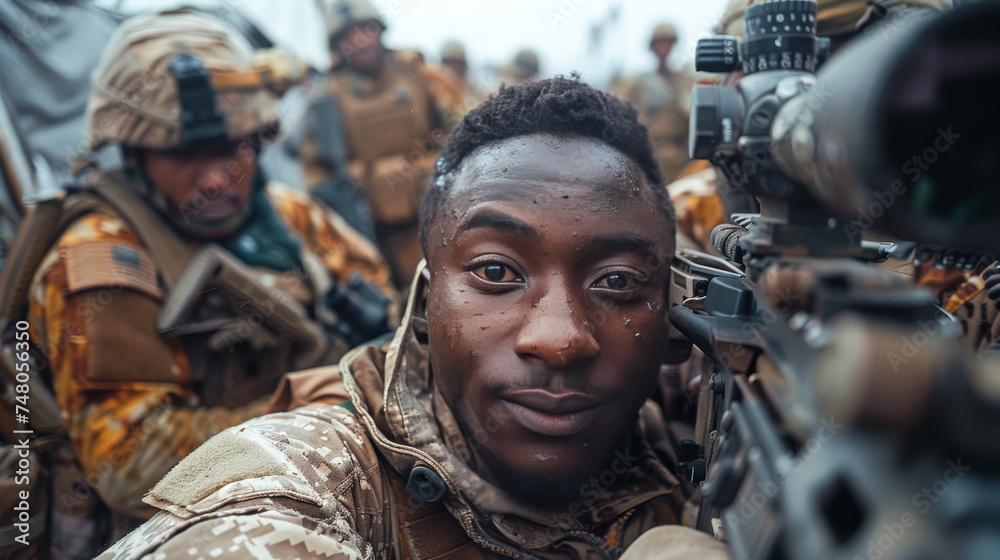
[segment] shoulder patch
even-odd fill
[[[156,269],[151,258],[144,249],[124,242],[114,242],[94,241],[60,248],[60,255],[66,263],[68,289],[70,294],[89,289],[113,286],[133,289],[160,301],[164,294],[158,283]]]
[[[169,471],[144,499],[146,503],[183,517],[207,513],[228,503],[265,496],[286,496],[319,506],[322,502],[317,492],[311,488],[305,477],[286,455],[273,446],[266,438],[249,427],[237,427],[225,430],[210,439]]]

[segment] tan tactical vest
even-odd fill
[[[413,65],[400,62],[399,67],[390,66],[385,69],[379,91],[369,96],[360,96],[352,89],[349,78],[343,73],[333,73],[331,78],[341,112],[350,161],[350,173],[363,185],[372,208],[373,220],[378,224],[394,225],[410,223],[415,221],[442,138],[436,138],[432,127],[431,98],[423,84],[418,69]]]

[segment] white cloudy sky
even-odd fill
[[[721,15],[728,0],[373,0],[390,25],[384,43],[395,48],[416,48],[434,61],[442,42],[451,38],[464,42],[473,68],[507,62],[519,48],[531,47],[541,54],[543,75],[565,74],[575,70],[581,72],[585,80],[603,86],[615,72],[633,73],[647,69],[655,63],[647,48],[651,29],[661,21],[672,21],[681,32],[681,43],[672,57],[672,64],[680,66],[690,64],[695,40],[706,33]],[[241,10],[280,43],[319,67],[326,62],[324,33],[314,0],[99,0],[98,4],[132,12],[169,7],[179,4],[224,4]],[[598,49],[591,46],[594,27],[603,28],[603,39]],[[617,11],[619,15],[616,22],[609,24],[609,15]]]

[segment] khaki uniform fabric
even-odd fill
[[[643,419],[636,424],[632,447],[627,451],[629,467],[594,498],[582,500],[556,519],[538,514],[523,502],[479,477],[466,463],[475,440],[462,435],[454,417],[433,389],[430,377],[422,278],[413,287],[404,322],[389,345],[365,346],[350,352],[339,367],[355,413],[342,406],[319,404],[259,418],[221,433],[181,463],[151,491],[145,500],[163,511],[104,554],[101,559],[197,557],[222,559],[251,557],[300,558],[312,557],[394,559],[429,558],[613,559],[653,526],[676,524],[683,499],[676,479],[652,451]],[[415,465],[430,468],[447,488],[442,502],[428,505],[400,490]]]

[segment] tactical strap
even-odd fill
[[[474,542],[440,501],[431,503],[421,501],[404,489],[406,484],[402,477],[391,468],[386,468],[396,504],[396,518],[401,548],[401,554],[403,558],[418,560],[484,560],[488,558],[485,550]]]
[[[0,317],[9,318],[18,317],[22,315],[26,306],[27,294],[33,275],[57,234],[55,230],[63,210],[63,195],[27,208],[26,212],[0,273]]]
[[[153,210],[124,189],[124,177],[94,172],[88,186],[94,191],[77,193],[69,196],[64,192],[28,207],[0,274],[0,332],[5,332],[26,313],[30,285],[45,256],[62,233],[78,219],[90,213],[103,210],[121,215],[134,229],[142,242],[148,248],[168,291],[180,274],[193,252],[192,248],[175,234]],[[56,434],[65,432],[65,425],[53,394],[43,387],[38,377],[31,377],[32,412],[32,427],[39,434]],[[0,372],[5,384],[15,385],[15,369],[8,354],[0,352]]]
[[[107,174],[103,173],[95,173],[92,180],[87,184],[116,210],[128,222],[149,252],[157,268],[166,292],[170,292],[196,251],[195,247],[181,238],[163,219],[155,210],[124,187],[126,180],[121,172]]]
[[[5,263],[0,272],[0,333],[6,333],[26,312],[29,288],[34,275],[51,246],[62,232],[73,220],[100,207],[102,202],[93,197],[82,197],[67,201],[63,193],[57,196],[28,207]],[[65,425],[54,396],[44,385],[39,377],[32,375],[28,382],[32,399],[32,418],[31,427],[39,434],[57,434],[65,432]],[[16,385],[16,372],[10,354],[0,351],[0,374],[6,387]],[[25,429],[24,425],[10,424],[13,419],[5,415],[0,421],[6,435],[14,429]]]

